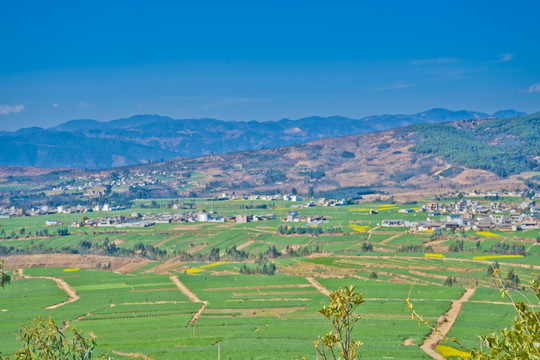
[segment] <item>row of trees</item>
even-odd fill
[[[270,262],[258,262],[253,266],[249,266],[245,264],[240,268],[240,273],[242,274],[246,274],[250,275],[255,274],[270,275],[274,275],[276,270],[276,267],[274,263]]]
[[[300,227],[293,226],[281,225],[278,227],[278,231],[281,235],[304,234],[317,235],[326,233],[327,234],[342,233],[341,227],[330,227],[326,228],[306,226],[298,226]]]
[[[42,237],[63,236],[69,235],[69,229],[65,228],[61,228],[51,233],[48,229],[39,230],[35,230],[34,234],[38,237]],[[27,238],[32,236],[32,231],[28,231],[24,228],[20,228],[18,235],[14,230],[8,235],[3,228],[0,232],[0,238],[12,239],[20,237],[27,237]]]

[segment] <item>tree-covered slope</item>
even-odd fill
[[[410,148],[411,151],[426,154],[432,154],[436,156],[443,156],[458,164],[471,168],[488,170],[502,177],[520,172],[535,170],[539,168],[538,158],[540,154],[540,113],[505,119],[481,120],[482,121],[472,120],[455,123],[435,124],[419,124],[410,126],[414,131],[421,136],[422,140]]]

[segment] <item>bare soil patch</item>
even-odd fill
[[[404,340],[403,340],[402,344],[406,346],[415,346],[416,344],[413,339],[406,339]]]
[[[237,247],[237,250],[241,250],[252,244],[256,242],[255,240],[250,240],[246,242]]]
[[[158,247],[163,245],[167,242],[171,240],[172,240],[178,236],[174,236],[160,241],[156,244],[155,243],[155,247]]]
[[[113,242],[113,244],[117,245],[121,245],[121,244],[125,243],[125,241],[120,239],[115,239]]]
[[[169,274],[176,268],[182,265],[184,263],[177,261],[167,261],[165,262],[157,265],[144,271],[144,273],[165,274]]]
[[[195,252],[203,249],[210,245],[208,244],[200,244],[196,246],[187,250],[186,252],[190,254],[194,253]]]
[[[233,271],[227,270],[224,270],[220,271],[212,271],[211,274],[214,275],[238,275],[238,273]]]
[[[6,268],[12,269],[16,268],[33,267],[49,267],[70,268],[74,267],[83,268],[103,268],[108,267],[113,271],[120,269],[127,264],[138,264],[142,266],[148,263],[150,260],[135,258],[124,258],[107,256],[95,255],[65,254],[33,254],[29,255],[15,255],[5,256],[6,264]]]
[[[143,266],[147,264],[146,263],[138,262],[137,263],[133,262],[134,263],[128,263],[121,265],[113,271],[115,272],[125,274],[129,273],[133,273]]]

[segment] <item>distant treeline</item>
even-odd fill
[[[329,234],[342,233],[341,227],[331,227],[323,228],[319,227],[303,226],[297,226],[299,227],[293,226],[281,225],[278,227],[278,231],[281,235],[304,234],[316,235],[323,234]]]
[[[316,197],[320,198],[335,199],[353,199],[351,200],[361,199],[363,195],[381,193],[368,186],[362,186],[360,187],[345,187],[332,190],[325,191],[321,191],[316,193]]]

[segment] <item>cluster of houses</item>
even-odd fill
[[[112,206],[109,204],[102,204],[104,205],[86,206],[82,205],[72,206],[62,206],[50,207],[46,205],[37,207],[34,207],[27,210],[19,209],[15,212],[10,211],[6,217],[27,216],[34,216],[56,214],[68,214],[83,213],[87,213],[95,211],[113,211],[124,210],[127,208],[124,206]],[[2,213],[2,209],[0,209],[0,214]]]
[[[71,191],[84,192],[84,196],[91,197],[98,197],[104,195],[103,191],[96,190],[96,188],[101,188],[109,186],[128,187],[144,187],[150,185],[158,184],[158,180],[154,177],[168,175],[168,173],[163,171],[154,171],[147,173],[138,171],[129,174],[118,176],[80,176],[75,179],[68,177],[59,177],[62,179],[72,181],[54,187],[50,190],[57,191]]]
[[[133,212],[128,216],[120,215],[95,218],[84,218],[79,221],[73,221],[70,227],[80,227],[84,226],[93,227],[116,227],[120,228],[131,227],[148,227],[156,224],[171,223],[214,222],[227,222],[246,223],[252,221],[260,221],[273,220],[276,218],[274,214],[258,215],[242,214],[228,217],[214,216],[206,212],[163,213],[157,214],[141,214],[137,212]],[[45,225],[61,225],[60,221],[52,220],[47,220]]]
[[[325,218],[326,217],[314,215],[316,216],[309,216],[299,215],[299,213],[295,211],[289,211],[287,215],[287,217],[283,218],[284,223],[285,222],[299,222],[306,223],[307,226],[320,226],[318,225],[329,223],[329,221]]]
[[[300,195],[292,194],[278,194],[270,195],[248,194],[237,195],[235,194],[231,195],[228,193],[223,193],[217,198],[220,200],[253,200],[276,201],[281,200],[297,202],[302,202],[303,200]],[[321,198],[316,201],[309,201],[305,203],[301,204],[292,205],[291,208],[303,208],[315,206],[340,206],[349,205],[348,200],[344,199],[336,200],[338,199],[329,199]]]
[[[454,203],[440,204],[437,202],[429,203],[425,206],[417,210],[409,209],[403,209],[399,211],[403,213],[428,212],[428,218],[424,221],[413,221],[401,219],[391,219],[383,220],[381,225],[390,227],[397,226],[409,227],[413,231],[460,228],[467,230],[474,230],[491,229],[496,228],[516,231],[527,229],[540,229],[540,207],[536,205],[535,201],[525,201],[518,205],[513,205],[509,203],[497,202],[492,202],[488,204],[481,204],[477,201],[466,200],[462,200]]]

